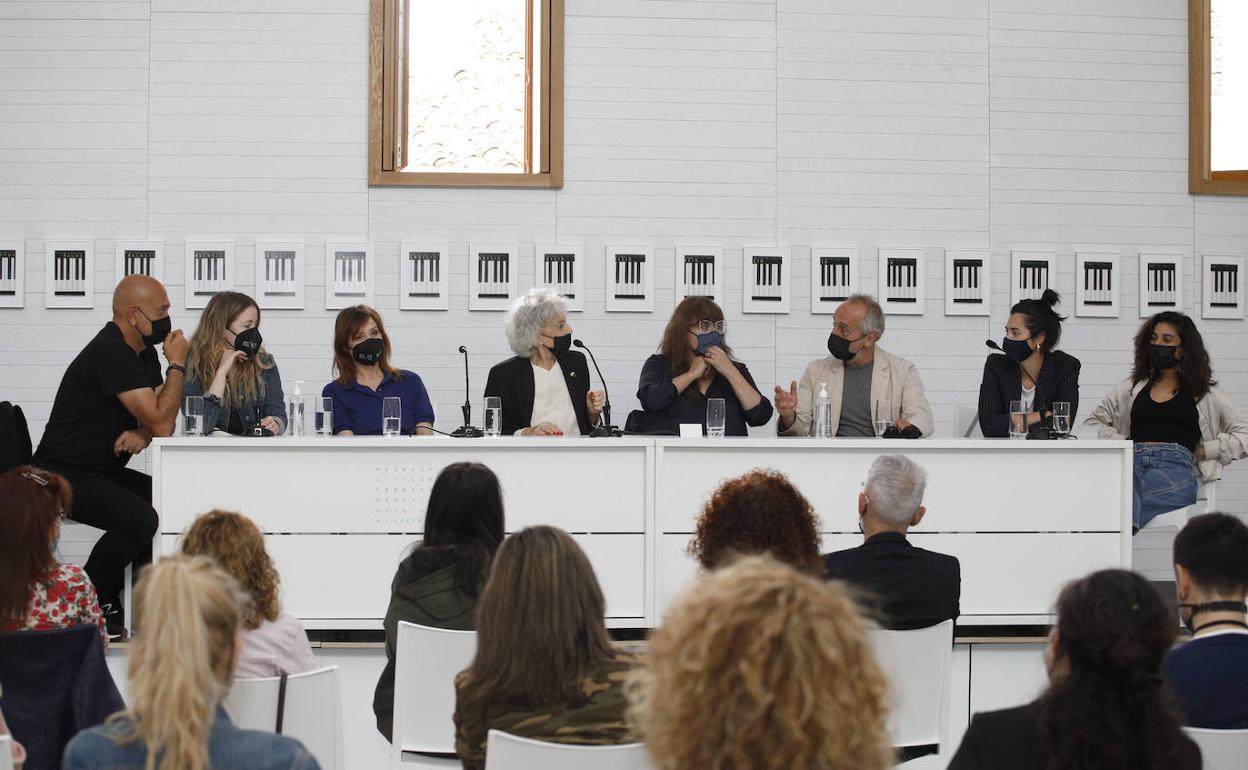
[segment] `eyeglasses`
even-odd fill
[[[724,334],[726,330],[726,322],[722,320],[715,322],[707,320],[701,320],[698,325],[699,333],[706,334],[715,331],[721,334]]]

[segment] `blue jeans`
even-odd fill
[[[1134,468],[1133,523],[1137,531],[1158,515],[1192,505],[1196,502],[1198,482],[1195,461],[1192,453],[1180,444],[1170,444],[1142,445],[1138,444],[1134,447]]]

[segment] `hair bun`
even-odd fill
[[[1046,305],[1051,308],[1060,303],[1061,299],[1059,294],[1051,288],[1046,288],[1042,294],[1038,301]]]

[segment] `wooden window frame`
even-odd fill
[[[540,141],[546,152],[540,153],[542,168],[526,173],[407,172],[395,169],[407,165],[406,144],[398,142],[400,128],[406,133],[407,104],[404,73],[400,71],[399,54],[402,49],[404,66],[408,60],[406,54],[407,37],[400,27],[400,9],[407,0],[370,0],[369,108],[368,178],[370,186],[491,187],[506,188],[561,188],[563,184],[563,112],[564,82],[563,78],[564,0],[532,0],[542,3],[541,56],[542,110],[546,118],[541,124]],[[533,152],[531,123],[526,119],[525,155],[528,166]],[[526,84],[526,112],[532,108],[531,83]],[[527,35],[526,49],[531,55],[532,35]]]
[[[1189,0],[1189,191],[1194,194],[1237,195],[1248,195],[1248,170],[1212,171],[1211,166],[1211,0]]]

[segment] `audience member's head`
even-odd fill
[[[443,550],[453,555],[456,565],[456,582],[458,590],[471,597],[479,595],[491,559],[505,536],[504,508],[501,487],[493,471],[481,463],[459,462],[447,466],[440,472],[431,490],[425,517],[422,547]]]
[[[208,557],[179,555],[166,558],[146,570],[137,587],[134,602],[136,635],[128,666],[130,713],[150,757],[161,756],[160,768],[206,770],[208,766],[208,741],[217,705],[224,697],[231,683],[246,594],[234,579]]]
[[[713,494],[701,513],[689,551],[705,569],[713,569],[724,564],[737,554],[766,554],[811,574],[823,575],[823,563],[820,556],[819,523],[810,504],[783,474],[773,471],[757,470],[724,482]]]
[[[27,466],[19,466],[0,475],[0,558],[0,628],[23,623],[27,616],[31,587],[50,573],[57,565],[53,550],[59,538],[60,520],[70,508],[73,497],[69,483],[59,475]]]
[[[1057,620],[1044,658],[1050,674],[1050,685],[1038,702],[1040,741],[1050,759],[1049,767],[1062,769],[1129,768],[1160,770],[1184,766],[1184,739],[1176,710],[1160,676],[1162,663],[1178,631],[1173,616],[1154,587],[1142,577],[1128,570],[1101,570],[1072,583],[1061,592],[1056,606]]]
[[[858,505],[862,531],[869,537],[880,532],[889,531],[904,533],[921,521],[926,511],[922,503],[927,481],[927,474],[920,466],[903,455],[883,455],[874,461],[868,473]]]
[[[843,588],[800,573],[766,556],[747,556],[709,574],[692,586],[672,609],[662,627],[651,636],[644,667],[631,684],[632,717],[659,770],[685,770],[689,768],[731,768],[755,770],[881,770],[894,764],[885,727],[887,684],[873,656],[868,626]]]
[[[1196,606],[1224,602],[1235,606],[1226,608],[1243,614],[1245,599],[1248,595],[1248,527],[1239,518],[1221,513],[1211,513],[1192,517],[1175,538],[1173,549],[1177,589],[1184,619],[1191,622],[1193,612],[1216,611],[1221,608]]]
[[[266,621],[276,621],[281,611],[279,593],[280,577],[266,549],[262,532],[251,520],[241,514],[219,510],[213,510],[196,518],[182,540],[181,551],[190,556],[208,556],[238,582],[252,599],[244,609],[244,626],[248,629],[257,629]]]
[[[505,540],[497,551],[487,582],[476,607],[477,649],[475,658],[465,674],[460,693],[461,706],[467,711],[492,702],[520,701],[535,705],[565,702],[577,693],[579,682],[596,666],[611,657],[611,644],[604,625],[605,601],[597,579],[586,555],[568,533],[548,525],[523,529]]]

